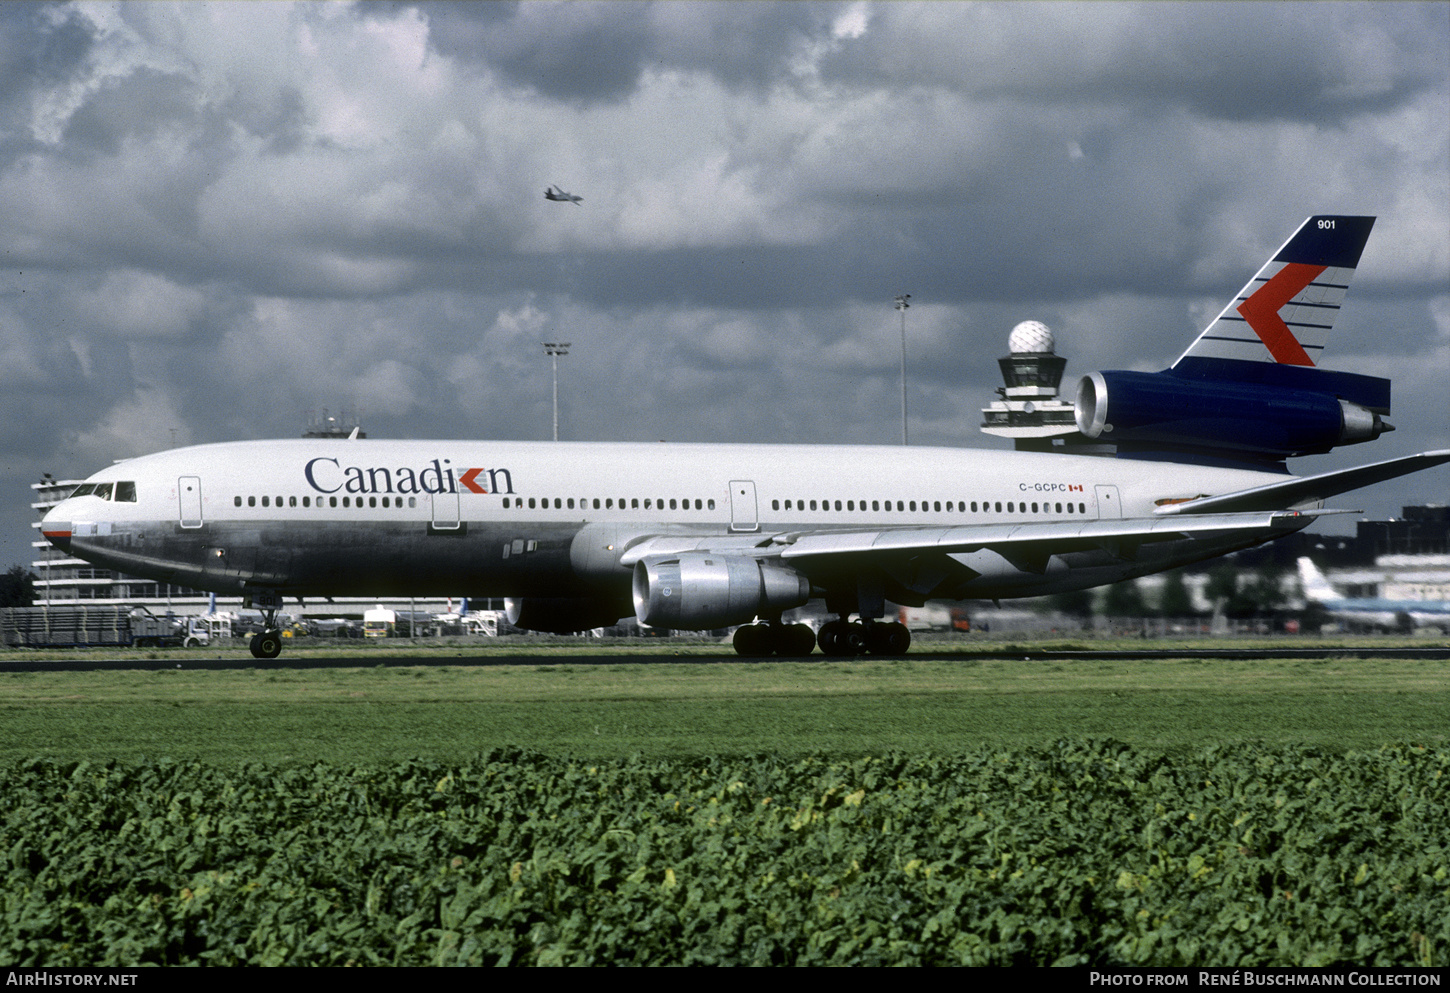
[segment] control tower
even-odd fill
[[[998,360],[1005,385],[995,390],[1001,398],[983,409],[984,419],[980,429],[985,433],[1013,439],[1017,451],[1052,451],[1054,439],[1077,435],[1073,402],[1058,399],[1060,383],[1067,359],[1055,355],[1054,337],[1048,326],[1036,321],[1025,321],[1015,326],[1009,337],[1009,355]]]

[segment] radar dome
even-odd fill
[[[1043,323],[1036,321],[1024,321],[1015,326],[1009,337],[1009,351],[1014,354],[1033,353],[1054,353],[1054,337],[1052,331]]]

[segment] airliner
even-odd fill
[[[1308,600],[1320,604],[1331,616],[1340,619],[1392,630],[1401,628],[1407,622],[1417,627],[1428,626],[1439,627],[1443,633],[1450,633],[1450,600],[1400,600],[1381,598],[1355,598],[1345,597],[1338,593],[1308,557],[1300,557],[1297,562],[1304,594]]]
[[[1450,461],[1450,449],[1301,477],[1289,474],[1285,459],[1372,440],[1388,429],[1389,381],[1316,367],[1374,218],[1320,215],[1309,218],[1171,367],[1159,373],[1112,370],[1084,376],[1077,393],[1077,440],[1089,454],[891,446],[595,443],[447,440],[316,439],[240,441],[174,449],[117,463],[93,475],[44,517],[42,532],[56,547],[106,569],[244,598],[267,622],[250,646],[258,658],[276,658],[283,643],[274,624],[285,597],[468,596],[507,598],[509,621],[524,629],[565,633],[606,625],[632,614],[643,625],[688,631],[737,627],[733,647],[744,656],[904,655],[911,641],[905,625],[887,619],[887,603],[919,607],[929,600],[1030,597],[1103,585],[1207,559],[1294,533],[1325,513],[1328,497]],[[815,599],[834,617],[820,628],[783,623],[782,614]]]
[[[559,202],[568,202],[577,205],[581,205],[582,200],[582,196],[575,195],[568,193],[560,188],[556,188],[551,185],[545,189],[544,198],[547,200]]]

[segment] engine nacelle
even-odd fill
[[[564,634],[613,625],[621,618],[628,615],[628,606],[619,601],[584,598],[507,598],[506,603],[506,617],[512,625],[525,630]]]
[[[634,566],[633,599],[638,622],[655,627],[695,630],[705,630],[749,622],[761,614],[775,613],[803,605],[810,597],[810,583],[790,567],[741,555],[724,555],[692,551],[675,556],[642,559]]]
[[[1168,373],[1104,371],[1081,378],[1074,412],[1078,428],[1085,437],[1140,449],[1163,448],[1235,453],[1258,459],[1285,457],[1326,452],[1337,446],[1368,441],[1393,428],[1374,411],[1326,392],[1258,383],[1186,378]]]

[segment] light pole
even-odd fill
[[[545,354],[550,356],[552,360],[553,380],[553,441],[559,441],[558,392],[558,381],[557,368],[558,356],[567,355],[571,342],[543,342]]]
[[[900,377],[901,399],[901,421],[902,443],[904,447],[908,444],[907,413],[906,374],[905,313],[909,306],[910,294],[902,294],[895,297],[895,309],[901,313],[901,372]]]

